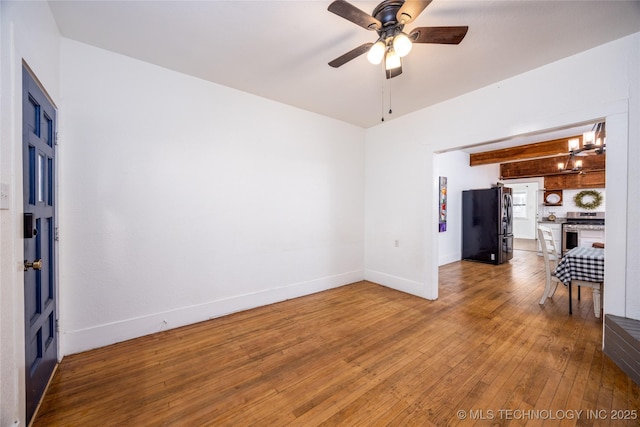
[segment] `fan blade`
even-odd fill
[[[369,42],[357,47],[356,48],[329,62],[329,65],[335,68],[337,68],[352,60],[368,51],[374,43]]]
[[[358,25],[369,30],[376,30],[381,28],[382,26],[381,22],[377,19],[361,10],[344,0],[336,0],[329,5],[328,10],[333,13]]]
[[[414,0],[406,0],[398,11],[396,17],[397,21],[404,25],[411,22],[430,4],[432,0],[424,0],[420,1]]]
[[[402,74],[402,67],[400,66],[401,67],[391,69],[389,70],[385,70],[387,79],[390,79],[399,75]]]
[[[447,27],[416,27],[409,35],[410,40],[414,43],[426,43],[449,44],[459,44],[465,36],[468,30],[468,26],[451,26]]]

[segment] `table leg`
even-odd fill
[[[569,313],[571,316],[572,312],[572,283],[570,282],[568,283],[569,297]]]

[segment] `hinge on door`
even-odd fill
[[[59,241],[59,227],[56,226],[54,232],[54,239],[55,241]]]
[[[54,145],[56,145],[56,147],[59,143],[58,136],[58,132],[56,131],[54,135]]]
[[[56,333],[59,333],[60,332],[59,321],[60,320],[56,319],[55,324],[55,329]]]

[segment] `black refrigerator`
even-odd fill
[[[463,191],[462,200],[462,259],[495,264],[501,264],[513,258],[513,204],[511,188],[500,186],[490,188],[469,190]]]

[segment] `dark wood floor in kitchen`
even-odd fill
[[[640,389],[601,352],[602,322],[594,317],[590,290],[584,290],[581,302],[574,301],[574,315],[568,316],[567,290],[561,286],[545,307],[538,304],[544,282],[542,260],[533,252],[518,250],[510,263],[498,266],[459,261],[440,268],[440,298],[436,301],[423,300],[367,281],[161,333],[64,358],[52,382],[33,426],[223,426],[329,426],[414,425],[418,426],[489,425],[558,425],[639,426],[638,419],[612,420],[616,416],[640,417]]]

